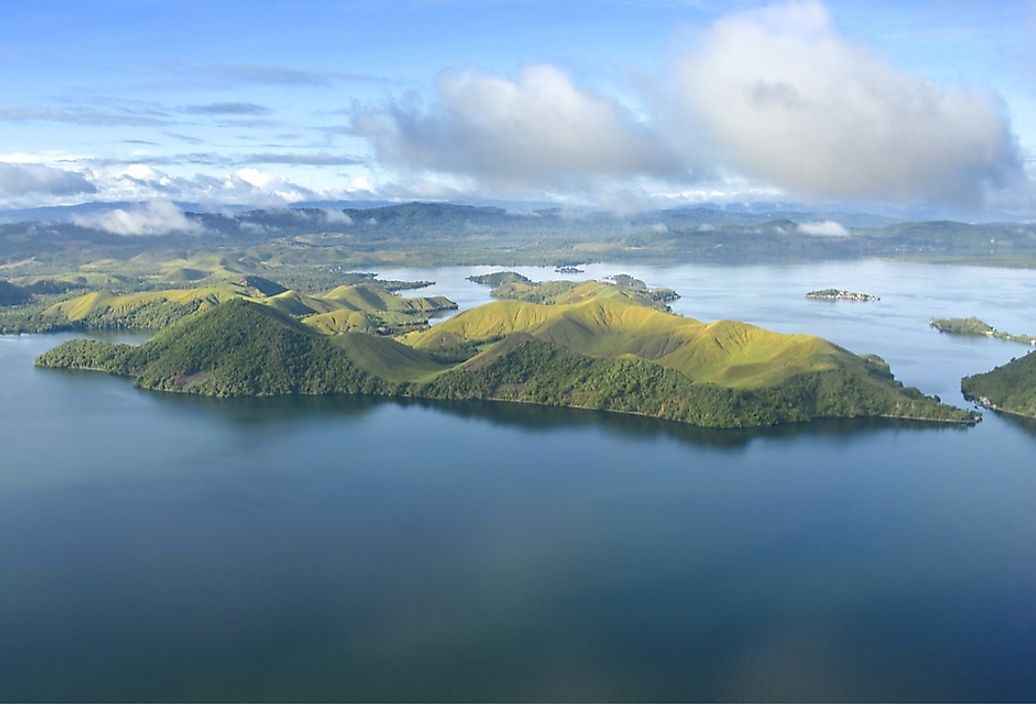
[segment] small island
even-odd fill
[[[1020,343],[1036,347],[1036,335],[1018,335],[1001,331],[976,317],[967,318],[949,318],[945,319],[935,318],[930,321],[930,326],[940,332],[955,335],[992,337],[1008,341]]]
[[[474,283],[496,287],[509,283],[532,283],[532,280],[523,275],[513,271],[499,271],[486,274],[468,276],[467,280]]]
[[[832,288],[809,291],[806,295],[806,297],[814,300],[865,302],[880,301],[880,297],[870,294]]]
[[[561,266],[555,267],[555,273],[570,274],[581,274],[585,271],[574,266],[564,265],[566,266]]]

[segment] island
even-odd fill
[[[961,389],[965,397],[981,406],[994,410],[1015,414],[1036,417],[1036,352],[1030,352],[988,372],[962,378]]]
[[[468,276],[466,280],[479,284],[497,287],[506,283],[532,283],[532,280],[525,276],[516,272],[510,271],[501,271],[480,275]]]
[[[580,274],[585,271],[574,266],[567,266],[561,266],[555,267],[555,273],[570,274]]]
[[[998,330],[992,326],[976,317],[952,318],[944,319],[938,318],[930,320],[930,326],[942,333],[970,336],[986,336],[1029,345],[1036,346],[1036,335],[1020,335],[1012,334]]]
[[[886,363],[876,356],[858,356],[816,336],[781,334],[729,319],[708,323],[666,312],[641,291],[602,281],[584,281],[571,288],[544,287],[530,292],[537,300],[503,299],[472,308],[427,329],[391,336],[314,325],[291,314],[291,306],[276,306],[244,296],[231,297],[179,319],[138,347],[83,339],[67,341],[36,359],[39,367],[98,371],[130,377],[140,388],[223,397],[289,394],[351,394],[457,400],[489,400],[571,407],[640,415],[710,427],[758,426],[839,417],[888,417],[960,424],[977,423],[979,414],[950,406],[896,381]]]
[[[815,300],[867,302],[879,301],[880,297],[870,294],[832,288],[809,291],[805,297]]]

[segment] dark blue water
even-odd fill
[[[354,399],[205,400],[137,391],[125,380],[91,374],[35,370],[30,361],[61,337],[0,338],[0,700],[638,699],[1033,700],[1036,691],[1036,422],[991,414],[976,429],[847,420],[756,431],[707,431],[640,418],[500,404],[399,403]],[[991,368],[1026,349],[989,339],[952,338],[929,331],[924,323],[954,302],[1003,329],[1027,333],[1036,273],[858,263],[828,284],[852,288],[851,274],[873,276],[882,306],[801,302],[802,270],[683,268],[682,305],[693,309],[692,281],[705,319],[725,295],[732,317],[823,334],[857,351],[882,352],[905,380],[956,403],[959,374]],[[483,289],[440,274],[441,286],[462,289],[474,304]],[[658,269],[656,286],[679,278]],[[979,291],[972,276],[990,281]]]

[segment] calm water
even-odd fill
[[[140,392],[124,379],[33,369],[32,357],[62,340],[60,336],[0,337],[0,700],[339,699],[824,699],[1033,700],[1036,693],[1036,422],[990,414],[974,429],[849,421],[755,431],[710,432],[645,419],[494,404],[395,403],[352,399],[205,400]],[[682,292],[677,311],[703,319],[739,318],[781,330],[815,332],[855,351],[881,353],[903,380],[960,405],[959,378],[1025,353],[1021,345],[940,335],[926,327],[931,315],[976,315],[1009,332],[1036,332],[1036,272],[870,263],[792,267],[589,267],[586,276],[626,272]],[[488,289],[464,281],[468,269],[382,270],[387,278],[436,278],[436,288],[466,307],[487,300]],[[810,302],[803,292],[830,285],[882,295],[875,304]]]

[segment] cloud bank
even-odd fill
[[[941,86],[896,67],[839,32],[822,3],[804,0],[724,16],[656,82],[667,87],[644,96],[647,115],[635,115],[620,102],[581,86],[558,68],[546,65],[527,66],[511,77],[466,70],[442,75],[428,104],[413,96],[392,103],[381,110],[357,110],[353,116],[353,130],[370,141],[381,163],[417,174],[423,172],[463,178],[484,192],[508,188],[532,193],[594,186],[614,191],[615,183],[640,181],[687,186],[703,174],[717,173],[808,200],[977,206],[989,191],[1005,186],[1022,175],[1020,151],[999,99],[985,93]]]
[[[892,66],[874,53],[838,34],[824,5],[807,0],[729,16],[714,24],[701,49],[681,60],[679,89],[688,114],[699,119],[713,139],[725,164],[741,173],[773,183],[794,194],[813,199],[911,202],[978,203],[987,187],[1004,184],[1020,171],[1021,160],[1001,105],[991,96],[936,85]]]
[[[0,196],[8,198],[17,198],[31,195],[65,196],[97,193],[96,187],[81,174],[66,170],[38,164],[8,163],[0,162]]]
[[[76,217],[72,221],[81,226],[100,229],[116,235],[125,236],[151,236],[179,232],[189,234],[199,234],[203,228],[197,223],[189,219],[181,209],[169,201],[153,200],[136,208],[126,209],[116,209],[106,212]]]

